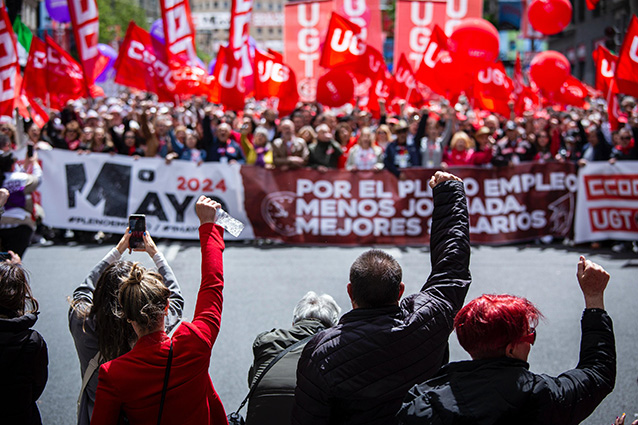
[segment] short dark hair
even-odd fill
[[[402,270],[398,262],[390,255],[380,250],[373,249],[364,253],[357,258],[352,265],[350,271],[351,295],[355,303],[361,308],[373,308],[386,306],[394,304],[398,301],[400,293],[400,286],[402,279]]]
[[[500,295],[484,295],[471,301],[459,311],[454,320],[454,326],[460,345],[475,359],[499,357],[505,355],[506,346],[511,343],[518,343],[536,327],[539,320],[542,316],[538,309],[527,299],[505,294]]]

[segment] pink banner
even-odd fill
[[[442,28],[448,37],[461,20],[469,17],[481,18],[483,10],[483,0],[426,0],[416,1],[398,0],[396,4],[395,39],[402,41],[394,43],[394,58],[400,58],[404,53],[413,69],[417,69],[427,46],[433,28],[435,24]]]
[[[309,3],[289,3],[285,5],[284,50],[284,61],[294,71],[297,78],[299,95],[302,101],[311,102],[315,100],[317,83],[321,74],[319,63],[321,52],[321,45],[327,30],[334,2],[327,0]]]

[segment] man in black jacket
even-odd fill
[[[363,254],[353,263],[347,288],[354,309],[342,316],[338,325],[319,334],[307,344],[298,363],[293,424],[305,425],[322,424],[343,424],[390,425],[396,422],[395,415],[401,405],[401,401],[411,386],[432,376],[448,359],[448,337],[452,330],[453,318],[462,305],[471,281],[469,269],[469,222],[463,183],[459,178],[447,173],[437,172],[430,181],[434,198],[431,237],[432,272],[420,292],[407,297],[399,302],[404,290],[401,268],[394,258],[378,250],[372,250]]]
[[[616,356],[612,322],[604,309],[603,294],[609,280],[609,274],[599,266],[580,256],[577,276],[585,301],[585,309],[581,320],[582,334],[579,363],[576,368],[555,377],[534,374],[528,370],[527,358],[536,336],[535,328],[540,314],[529,300],[508,295],[485,295],[471,302],[460,311],[455,319],[455,328],[461,344],[474,360],[451,363],[443,367],[434,378],[411,389],[399,414],[400,424],[437,424],[442,425],[465,424],[578,424],[591,414],[614,387],[616,372]]]

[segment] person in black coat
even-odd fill
[[[457,424],[559,424],[564,425],[577,424],[586,419],[613,389],[616,375],[616,359],[614,335],[611,319],[605,311],[603,295],[610,277],[603,268],[581,256],[578,264],[577,277],[585,299],[585,309],[581,320],[582,334],[579,362],[575,369],[569,370],[556,377],[535,374],[529,371],[528,356],[536,336],[535,328],[540,314],[534,305],[526,299],[508,295],[484,295],[472,301],[459,312],[455,319],[455,329],[461,345],[474,360],[451,363],[445,366],[431,379],[411,389],[398,415],[401,424],[409,425],[426,424],[452,425]]]
[[[32,328],[37,321],[38,303],[32,296],[25,270],[21,267],[19,257],[13,253],[11,261],[0,262],[0,374],[1,378],[0,391],[0,422],[4,425],[40,425],[42,422],[36,402],[44,390],[48,376],[48,356],[46,343],[40,334]]]
[[[459,178],[449,173],[437,172],[429,182],[433,190],[434,207],[430,239],[432,268],[430,275],[420,292],[401,299],[404,289],[401,267],[393,257],[379,250],[370,250],[360,256],[352,265],[347,291],[354,309],[342,316],[337,325],[318,334],[306,345],[298,364],[292,423],[301,425],[339,424],[391,425],[397,422],[395,416],[407,391],[415,384],[431,377],[448,361],[448,339],[452,329],[453,318],[462,305],[471,281],[469,269],[470,250],[469,237],[469,220],[463,183]]]

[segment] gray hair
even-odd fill
[[[318,295],[314,291],[309,291],[298,303],[294,309],[293,314],[293,324],[295,324],[299,321],[305,319],[316,319],[326,326],[331,327],[337,324],[341,310],[339,306],[331,296],[326,294]]]

